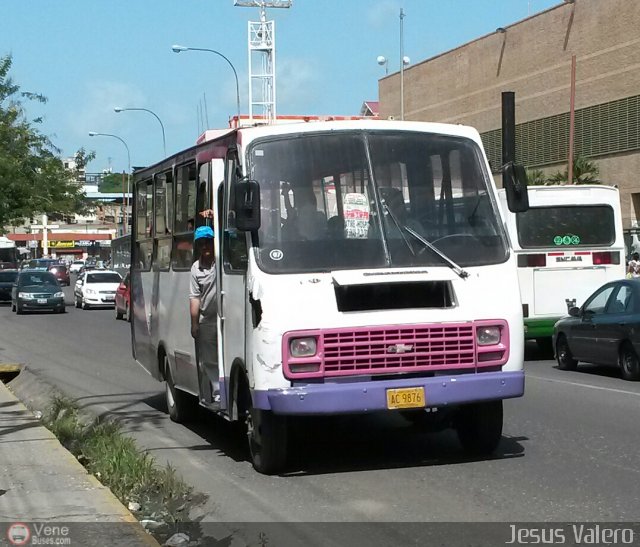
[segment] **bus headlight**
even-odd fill
[[[500,327],[496,326],[483,326],[478,328],[476,332],[477,344],[481,346],[495,345],[499,343],[501,338],[501,331]]]
[[[298,358],[305,357],[311,357],[315,355],[317,350],[317,343],[315,337],[307,337],[305,338],[297,338],[290,340],[289,345],[290,352],[292,357]]]

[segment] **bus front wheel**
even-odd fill
[[[269,475],[277,473],[285,468],[287,453],[287,426],[285,417],[276,415],[270,411],[251,408],[247,417],[247,432],[253,467],[258,472]]]
[[[171,420],[177,423],[185,423],[192,419],[196,411],[197,407],[196,401],[193,397],[179,389],[175,385],[167,356],[165,354],[164,359],[165,391],[168,413]]]
[[[503,405],[502,400],[470,404],[460,407],[455,423],[455,428],[459,439],[464,449],[472,455],[490,455],[495,451],[502,437],[503,419]]]

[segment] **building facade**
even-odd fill
[[[528,168],[550,173],[566,170],[569,144],[572,56],[576,56],[574,157],[581,156],[593,160],[599,166],[602,183],[619,186],[625,227],[636,226],[640,217],[640,0],[574,0],[565,2],[449,51],[406,68],[404,72],[404,97],[400,96],[400,73],[391,74],[379,81],[379,102],[380,118],[399,117],[403,98],[405,119],[467,124],[476,127],[481,135],[494,172],[499,170],[501,159],[501,91],[514,91],[516,100],[516,159]]]

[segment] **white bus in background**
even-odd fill
[[[529,210],[522,213],[510,213],[507,208],[505,190],[499,190],[507,222],[507,227],[517,260],[526,339],[536,339],[542,349],[550,351],[554,323],[567,313],[570,307],[581,306],[589,295],[604,283],[624,277],[626,262],[619,193],[617,188],[599,185],[529,186]]]
[[[463,447],[478,454],[492,453],[501,439],[504,400],[524,393],[524,337],[515,258],[509,246],[497,193],[477,130],[465,126],[410,122],[354,120],[240,128],[221,133],[134,174],[134,217],[131,276],[132,332],[135,359],[154,377],[165,382],[168,410],[173,421],[185,421],[198,403],[232,421],[246,422],[253,466],[263,474],[281,471],[287,460],[288,417],[373,412],[402,412],[409,420],[430,421],[435,428],[455,427]],[[218,303],[218,378],[197,365],[190,329],[188,296],[194,229],[210,222],[215,232]],[[512,182],[511,207],[526,207],[523,172],[509,165],[504,178]],[[219,381],[221,401],[211,400],[210,380]],[[215,221],[199,213],[214,210]]]

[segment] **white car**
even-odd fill
[[[69,267],[69,272],[77,274],[84,264],[85,264],[84,260],[75,260]]]
[[[113,308],[115,305],[115,299],[116,291],[122,280],[120,274],[114,271],[106,270],[90,270],[82,273],[76,282],[74,289],[75,308],[106,307]]]

